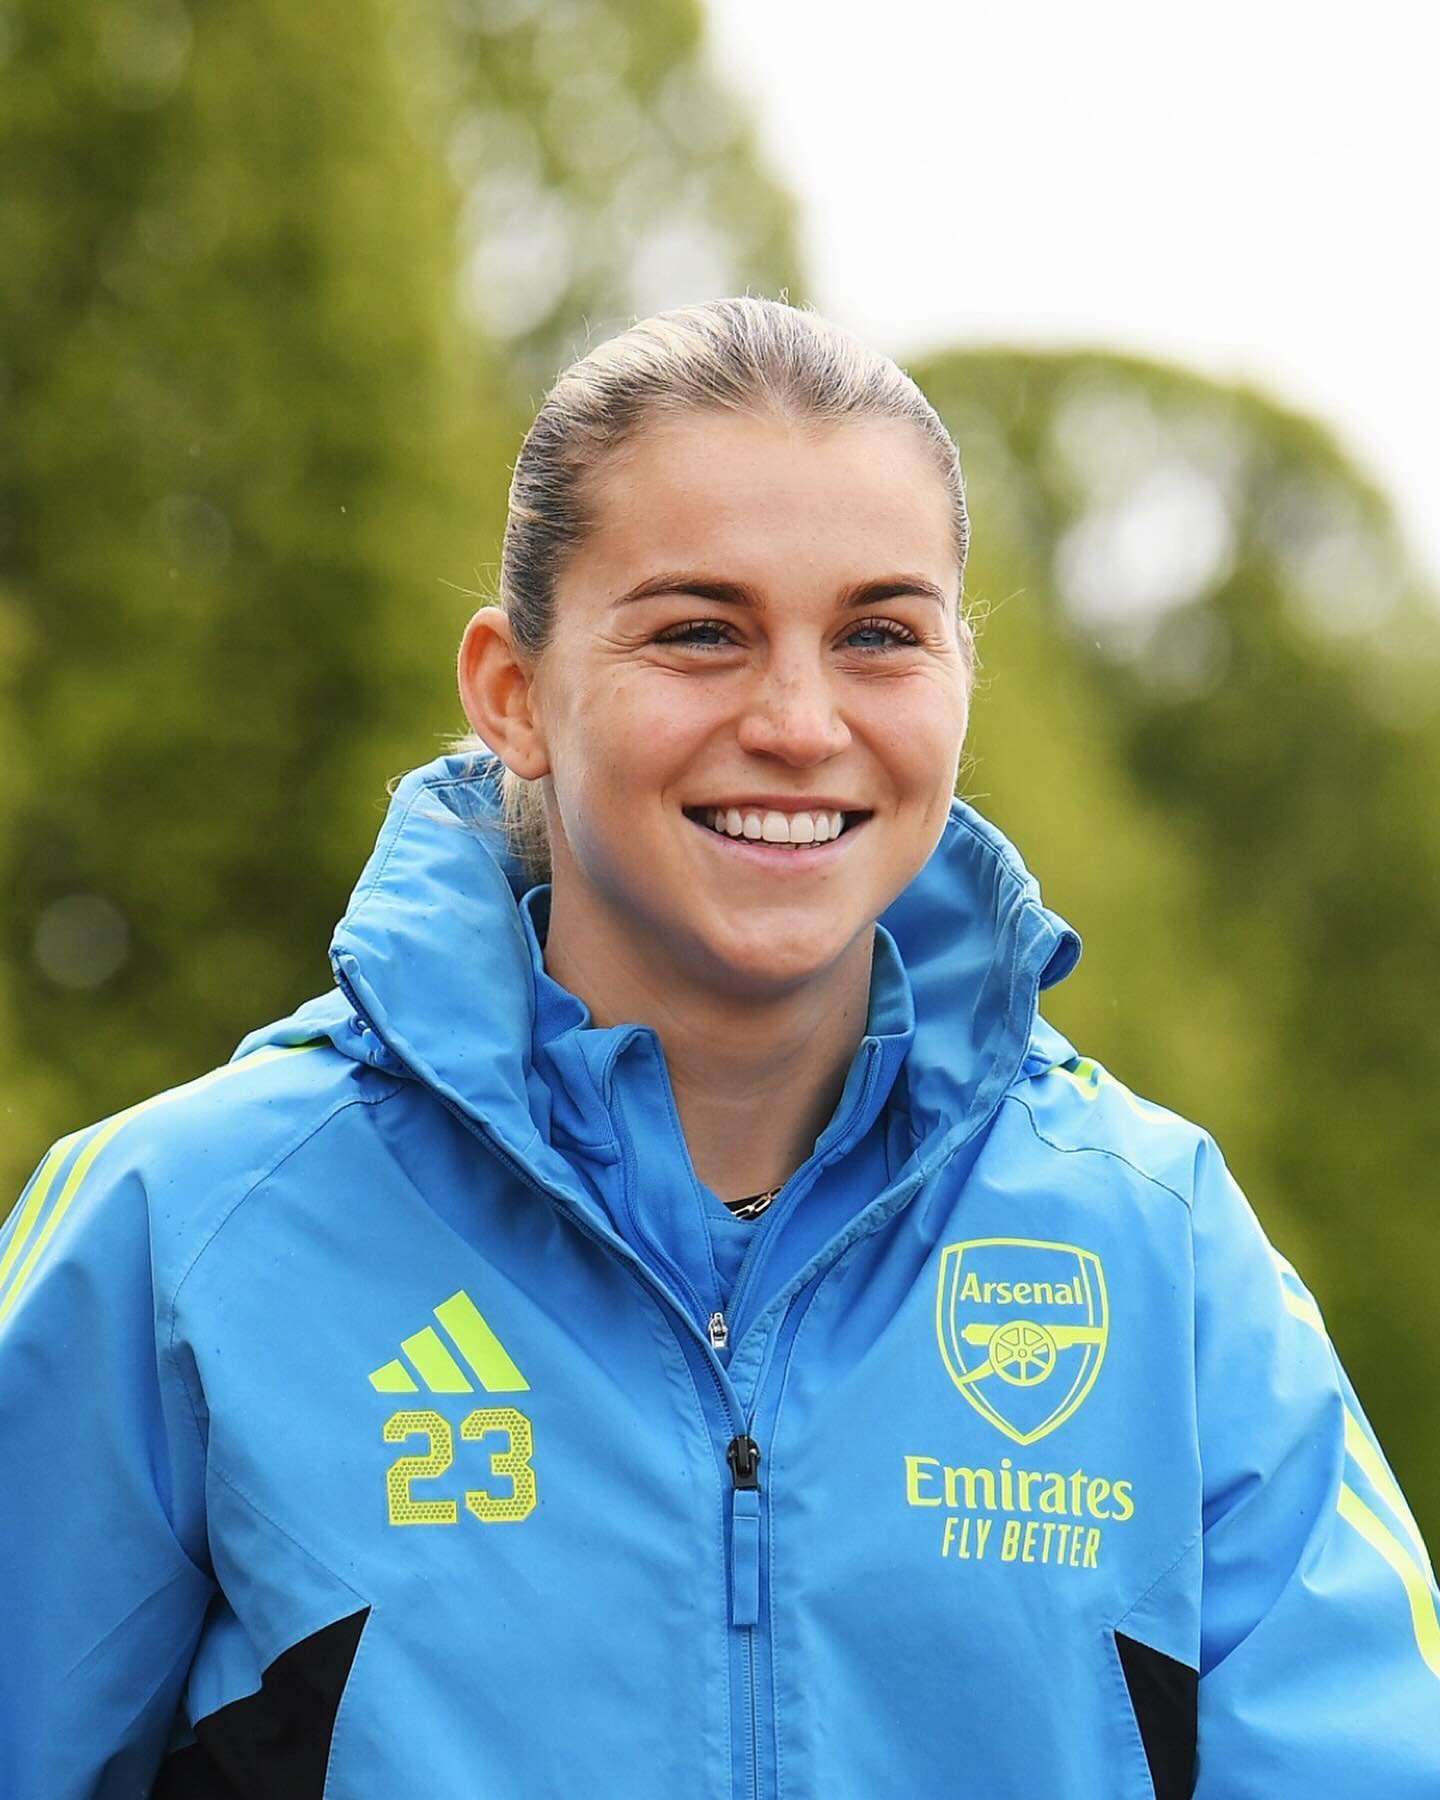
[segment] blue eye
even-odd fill
[[[731,641],[729,634],[730,629],[723,621],[701,620],[688,622],[668,629],[657,636],[656,642],[689,645],[706,649],[723,647]]]
[[[909,630],[893,621],[878,619],[868,619],[851,626],[846,634],[846,642],[867,653],[884,652],[895,648],[913,645],[920,641]],[[867,640],[856,644],[855,640],[862,637]]]

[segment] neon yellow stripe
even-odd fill
[[[1345,1441],[1346,1449],[1403,1526],[1411,1540],[1424,1570],[1433,1581],[1433,1572],[1428,1553],[1418,1526],[1399,1487],[1380,1454],[1348,1407],[1345,1422]]]
[[[529,1385],[467,1293],[463,1289],[434,1308],[435,1315],[445,1327],[486,1389],[491,1392],[528,1390]]]
[[[0,1264],[0,1291],[4,1285],[17,1258],[25,1245],[47,1198],[56,1176],[73,1146],[85,1134],[78,1130],[57,1142],[47,1154],[37,1174],[35,1182],[17,1219],[15,1228]]]
[[[37,1262],[79,1191],[91,1166],[101,1151],[127,1123],[154,1107],[213,1084],[235,1074],[287,1056],[301,1053],[319,1047],[311,1044],[275,1048],[257,1052],[236,1063],[229,1064],[179,1088],[168,1090],[119,1113],[98,1129],[77,1157],[66,1181],[44,1225],[17,1271],[12,1285],[0,1303],[0,1320],[4,1319],[17,1300]]]
[[[1056,1064],[1049,1072],[1061,1076],[1071,1083],[1087,1101],[1095,1101],[1102,1086],[1113,1089],[1137,1116],[1149,1123],[1169,1123],[1172,1116],[1164,1109],[1141,1099],[1101,1065],[1088,1058],[1079,1058],[1074,1070]]]
[[[369,1375],[370,1383],[378,1392],[418,1392],[417,1382],[396,1358]]]
[[[1418,1525],[1389,1469],[1348,1405],[1345,1410],[1344,1440],[1347,1451],[1388,1505],[1411,1539],[1424,1570],[1433,1577],[1432,1565]],[[1330,1344],[1319,1307],[1310,1296],[1296,1293],[1282,1284],[1282,1294],[1286,1310],[1313,1329]],[[1276,1252],[1276,1263],[1298,1281],[1293,1268]]]
[[[428,1388],[436,1393],[469,1393],[474,1391],[473,1386],[434,1329],[426,1325],[421,1331],[402,1340],[401,1349],[410,1360]]]
[[[1097,1098],[1099,1089],[1097,1083],[1092,1082],[1078,1073],[1062,1066],[1057,1066],[1049,1072],[1061,1076],[1073,1085],[1088,1102]]]
[[[1419,1652],[1433,1674],[1440,1680],[1440,1625],[1430,1587],[1423,1573],[1406,1548],[1348,1485],[1342,1483],[1337,1504],[1340,1513],[1390,1565],[1404,1585],[1409,1602],[1413,1629]]]
[[[1297,1294],[1282,1285],[1282,1296],[1287,1311],[1310,1327],[1329,1343],[1322,1316],[1316,1303],[1310,1296]]]

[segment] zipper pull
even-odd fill
[[[709,1341],[713,1349],[717,1351],[725,1349],[728,1343],[728,1327],[723,1312],[717,1310],[710,1315],[707,1327]]]
[[[753,1438],[747,1435],[740,1435],[733,1439],[727,1448],[726,1459],[732,1473],[733,1483],[736,1490],[758,1490],[758,1465],[761,1455],[759,1447]]]
[[[732,1472],[731,1623],[737,1627],[753,1627],[759,1620],[759,1579],[760,1569],[758,1465],[761,1453],[754,1439],[746,1435],[735,1436],[727,1448],[726,1459]]]

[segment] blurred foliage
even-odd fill
[[[801,299],[790,202],[760,167],[744,106],[713,83],[692,0],[457,0],[446,10],[375,0],[229,8],[203,0],[0,0],[0,245],[0,893],[0,1185],[13,1194],[51,1138],[223,1060],[243,1032],[325,985],[327,936],[374,835],[386,777],[433,754],[458,723],[450,661],[474,586],[491,587],[511,457],[557,367],[637,314],[748,286]],[[1437,1231],[1425,1205],[1436,1134],[1437,1045],[1421,975],[1440,920],[1440,630],[1432,597],[1415,583],[1387,507],[1323,431],[1257,395],[1121,356],[951,353],[911,365],[961,443],[976,529],[969,593],[987,620],[966,791],[1014,837],[1054,904],[1087,935],[1086,959],[1049,1007],[1060,1027],[1139,1090],[1212,1127],[1274,1236],[1309,1278],[1418,1512],[1440,1538],[1440,1456],[1423,1427],[1440,1387],[1440,1346],[1423,1330]]]
[[[9,1030],[4,1045],[7,1176],[33,1156],[36,1139],[226,1056],[245,1015],[324,983],[326,938],[390,774],[451,717],[445,668],[456,634],[454,601],[434,576],[499,524],[498,470],[512,434],[474,404],[486,374],[448,306],[455,203],[443,170],[407,127],[380,6],[255,0],[243,8],[152,0],[35,0],[4,10],[8,51],[0,157],[23,176],[0,189],[0,291],[8,452],[0,476],[0,619],[6,647],[3,920]]]
[[[1360,1392],[1420,1511],[1440,1489],[1440,1455],[1424,1426],[1440,1393],[1440,1342],[1426,1328],[1439,1232],[1427,1203],[1439,1134],[1440,1042],[1424,972],[1440,923],[1440,611],[1409,565],[1389,507],[1321,428],[1256,394],[1122,356],[955,352],[911,368],[960,442],[976,530],[967,588],[981,621],[982,676],[964,790],[1018,842],[1051,902],[1087,937],[1083,963],[1045,1009],[1076,1043],[1139,1091],[1210,1127],[1275,1240],[1313,1285]],[[1440,1510],[1430,1501],[1431,1539],[1440,1538]]]
[[[245,1030],[326,984],[328,938],[383,811],[387,777],[433,754],[460,725],[452,662],[463,619],[494,569],[511,458],[533,408],[526,386],[554,377],[562,319],[789,279],[788,204],[754,165],[735,105],[711,87],[698,62],[699,12],[685,0],[653,0],[643,9],[504,3],[418,11],[389,0],[226,6],[194,0],[0,0],[0,163],[16,174],[0,190],[0,388],[7,424],[0,492],[0,1180],[13,1194],[47,1139],[224,1059]]]
[[[803,298],[795,272],[792,201],[761,169],[746,109],[712,75],[703,49],[699,7],[675,0],[453,0],[448,30],[411,43],[414,89],[444,126],[440,146],[463,196],[458,297],[462,313],[505,350],[505,367],[523,416],[531,416],[557,370],[633,317],[750,286]]]

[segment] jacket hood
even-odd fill
[[[411,772],[397,785],[384,826],[332,940],[331,959],[339,989],[244,1039],[237,1057],[263,1045],[327,1037],[349,1057],[422,1080],[540,1178],[562,1188],[574,1186],[568,1167],[537,1130],[527,1095],[535,1001],[531,959],[517,902],[531,883],[506,846],[500,822],[500,762],[494,756],[445,756]],[[937,850],[880,921],[896,942],[912,988],[916,1032],[905,1070],[912,1125],[926,1162],[981,1123],[1022,1069],[1047,1066],[1074,1052],[1037,1014],[1038,995],[1073,970],[1082,948],[1076,931],[1041,903],[1038,886],[1004,836],[968,805],[955,800]]]

